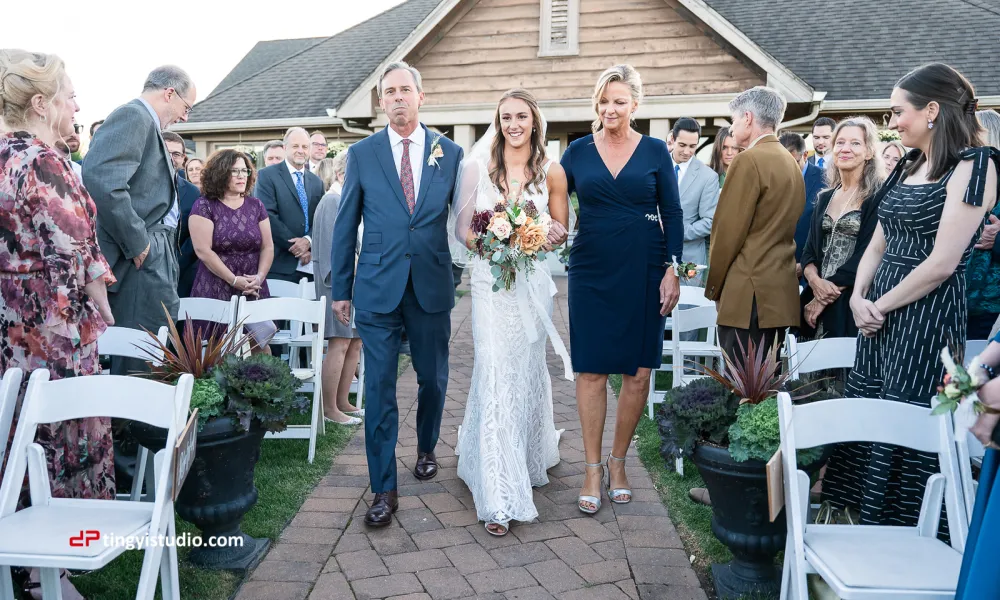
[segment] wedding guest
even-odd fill
[[[701,135],[700,125],[693,118],[680,118],[675,123],[669,137],[669,145],[674,165],[675,176],[678,182],[680,203],[683,212],[684,232],[683,257],[676,257],[681,261],[704,265],[708,262],[707,241],[719,196],[719,186],[716,172],[706,167],[695,155]],[[701,273],[695,277],[685,281],[686,285],[701,286],[703,282]],[[696,336],[698,332],[688,333]]]
[[[188,160],[183,138],[174,132],[164,131],[162,135],[175,171],[175,184],[177,191],[178,205],[180,212],[180,219],[178,223],[178,245],[179,249],[178,264],[179,271],[178,282],[178,297],[183,298],[189,297],[198,268],[198,260],[192,243],[188,220],[194,203],[201,195],[201,191],[196,185],[182,177],[181,174],[189,163],[197,159]]]
[[[78,163],[73,161],[72,157],[74,153],[78,152],[81,144],[79,134],[74,131],[63,139],[57,140],[56,145],[57,151],[64,155],[75,175],[79,178],[82,184],[82,166]]]
[[[580,206],[579,229],[570,253],[568,290],[572,362],[577,378],[577,399],[586,456],[585,476],[578,501],[580,511],[595,514],[601,506],[602,442],[607,403],[608,374],[623,374],[613,445],[606,463],[609,473],[608,497],[614,503],[629,503],[632,497],[625,468],[626,454],[646,402],[651,370],[661,365],[665,317],[677,303],[680,287],[669,258],[683,253],[683,218],[672,161],[665,142],[638,133],[630,124],[643,96],[640,75],[631,65],[617,65],[601,73],[594,90],[593,105],[598,118],[593,124],[594,133],[570,143],[561,160],[568,182],[568,194],[576,191]]]
[[[285,159],[285,154],[284,145],[282,140],[271,140],[264,145],[262,153],[264,160],[264,166],[267,167],[283,162]]]
[[[882,159],[886,168],[886,173],[891,173],[902,158],[906,154],[906,150],[902,143],[897,140],[893,140],[885,143],[882,152]]]
[[[4,324],[0,344],[0,372],[17,367],[27,372],[48,368],[51,380],[97,374],[101,372],[96,340],[114,320],[107,298],[107,285],[115,281],[96,241],[96,207],[64,156],[54,148],[73,132],[74,115],[78,110],[74,88],[61,59],[57,56],[0,48],[0,118],[12,131],[0,134],[0,321]],[[115,499],[112,429],[109,417],[66,420],[39,425],[35,442],[43,448],[53,498]],[[82,598],[64,575],[61,581],[63,598]],[[15,410],[9,437],[0,441],[8,450],[19,418]],[[18,506],[23,508],[29,499],[25,488]],[[33,569],[33,588],[38,591],[38,572]]]
[[[323,184],[316,175],[308,170],[307,165],[309,158],[309,135],[301,127],[292,127],[286,133],[283,140],[286,157],[283,162],[261,169],[254,193],[264,204],[270,217],[274,251],[274,262],[270,277],[296,283],[304,276],[309,276],[305,266],[312,264],[310,227],[315,223],[314,212],[324,193]]]
[[[315,250],[313,254],[314,282],[317,298],[326,297],[327,317],[324,336],[328,341],[328,348],[323,361],[323,389],[324,415],[328,421],[339,424],[354,425],[360,423],[363,412],[349,403],[350,387],[359,363],[361,347],[361,340],[353,324],[345,325],[335,318],[332,309],[331,260],[333,245],[333,233],[340,202],[340,195],[346,172],[347,152],[342,152],[334,158],[323,158],[315,171],[327,190],[316,208],[313,236]]]
[[[814,122],[811,134],[814,153],[809,159],[810,163],[814,164],[820,168],[825,169],[829,161],[827,156],[831,147],[832,141],[832,132],[836,125],[836,121],[828,117],[821,117]]]
[[[203,196],[194,202],[189,220],[191,240],[199,262],[190,297],[209,298],[228,301],[233,295],[245,295],[251,300],[270,298],[266,279],[274,256],[269,217],[261,201],[247,193],[253,186],[255,173],[251,159],[244,153],[231,149],[217,151],[210,157],[203,172]],[[267,352],[268,343],[276,331],[274,322],[245,323],[257,347]]]
[[[794,238],[796,246],[796,275],[802,286],[806,283],[802,276],[802,253],[807,241],[814,208],[819,191],[824,187],[824,179],[823,170],[808,162],[806,155],[806,144],[801,135],[793,132],[783,132],[779,137],[779,142],[791,155],[802,170],[803,178],[805,182],[806,198],[805,208],[797,224]]]
[[[97,130],[104,123],[103,119],[92,123],[89,129],[89,136],[91,140],[92,140]]]
[[[966,340],[965,268],[976,236],[997,199],[997,165],[1000,160],[995,150],[981,147],[983,131],[974,114],[978,102],[972,84],[956,70],[938,62],[913,70],[897,82],[891,94],[891,128],[899,131],[903,145],[911,149],[876,196],[879,223],[860,262],[850,305],[860,332],[855,364],[847,379],[845,393],[852,397],[879,398],[928,408],[945,373],[939,356],[943,347],[964,347]],[[938,470],[938,455],[898,447],[858,443],[838,445],[829,461],[823,485],[823,499],[838,509],[860,510],[860,524],[916,526],[927,479]]]
[[[980,340],[989,339],[994,324],[1000,316],[1000,246],[995,243],[997,234],[1000,229],[1000,204],[988,214],[986,224],[975,246],[967,267],[967,301],[968,311],[967,340]],[[1000,149],[1000,114],[992,110],[984,110],[976,113],[977,118],[986,131],[985,145]]]
[[[802,258],[804,274],[809,285],[802,291],[801,300],[803,313],[798,335],[805,339],[829,337],[856,337],[858,331],[849,305],[858,265],[872,237],[878,220],[874,198],[885,178],[884,167],[878,152],[877,127],[868,117],[853,117],[841,121],[835,128],[826,179],[830,182],[830,187],[819,194]]]
[[[310,160],[307,168],[311,173],[316,173],[320,162],[325,159],[328,152],[328,148],[327,141],[324,135],[321,131],[316,130],[309,134],[310,148]]]
[[[196,157],[192,157],[186,160],[184,174],[188,182],[194,184],[200,191],[201,187],[201,175],[204,168],[204,161],[201,159]]]
[[[180,217],[173,169],[160,132],[177,122],[186,122],[197,95],[195,86],[187,73],[175,66],[164,66],[153,70],[146,79],[140,97],[115,109],[96,133],[84,164],[84,181],[98,208],[98,239],[118,281],[109,288],[109,300],[119,326],[156,331],[167,323],[167,313],[176,316],[179,306],[178,285],[177,228]],[[149,370],[144,360],[113,357],[112,372],[118,374]]]
[[[719,343],[723,350],[734,362],[742,362],[750,341],[768,351],[782,343],[785,328],[799,325],[798,283],[795,267],[795,228],[805,204],[805,186],[800,167],[778,141],[774,131],[783,118],[786,105],[784,98],[775,89],[759,86],[740,93],[729,105],[732,115],[731,131],[737,145],[747,148],[732,161],[719,202],[713,227],[709,274],[706,286],[706,297],[717,302]]]
[[[729,127],[721,127],[717,133],[713,147],[712,155],[710,163],[710,167],[718,173],[719,177],[719,186],[721,190],[725,180],[727,171],[732,161],[740,151],[733,140]]]

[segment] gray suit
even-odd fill
[[[706,265],[708,259],[706,241],[711,232],[713,219],[719,196],[719,178],[717,173],[693,156],[679,186],[680,202],[683,213],[684,234],[683,261]]]
[[[136,328],[144,327],[154,332],[167,323],[161,302],[173,316],[177,315],[179,303],[177,292],[178,266],[177,230],[162,223],[175,203],[174,170],[160,132],[160,124],[137,98],[114,110],[96,133],[84,163],[84,184],[97,206],[97,235],[99,244],[118,281],[109,288],[109,301],[117,326]],[[142,253],[148,245],[149,252],[140,269],[136,269],[132,259]],[[132,362],[125,367],[113,366],[113,372],[142,367],[141,363]]]

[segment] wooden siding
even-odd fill
[[[763,73],[753,71],[669,7],[663,0],[580,0],[579,56],[538,58],[541,0],[480,0],[424,48],[418,48],[408,57],[421,71],[427,104],[459,104],[493,102],[505,91],[513,87],[526,87],[541,100],[590,98],[598,74],[609,66],[625,62],[634,66],[643,78],[644,93],[649,96],[736,92],[765,82]]]

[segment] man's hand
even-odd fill
[[[299,256],[300,265],[306,265],[312,261],[311,256],[311,251],[307,251]]]
[[[351,313],[351,300],[343,300],[341,301],[334,301],[332,305],[332,310],[335,317],[342,323],[349,326]]]
[[[796,263],[796,277],[797,279],[801,279],[803,274],[803,269],[801,264],[800,263]]]
[[[988,220],[988,224],[984,226],[983,232],[975,246],[976,249],[992,249],[996,238],[999,231],[1000,233],[1000,220],[997,216],[990,214]]]
[[[301,237],[293,238],[288,240],[292,245],[289,249],[290,253],[297,258],[301,258],[301,255],[311,250],[311,243],[307,238]]]
[[[147,245],[143,252],[139,255],[133,258],[134,265],[138,271],[141,267],[148,255],[150,248],[150,244]]]

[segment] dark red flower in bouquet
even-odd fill
[[[529,200],[525,203],[523,208],[526,215],[534,220],[538,217],[539,213],[533,201]]]
[[[474,213],[471,222],[471,229],[475,234],[480,235],[484,234],[494,214],[492,211],[486,210]]]

